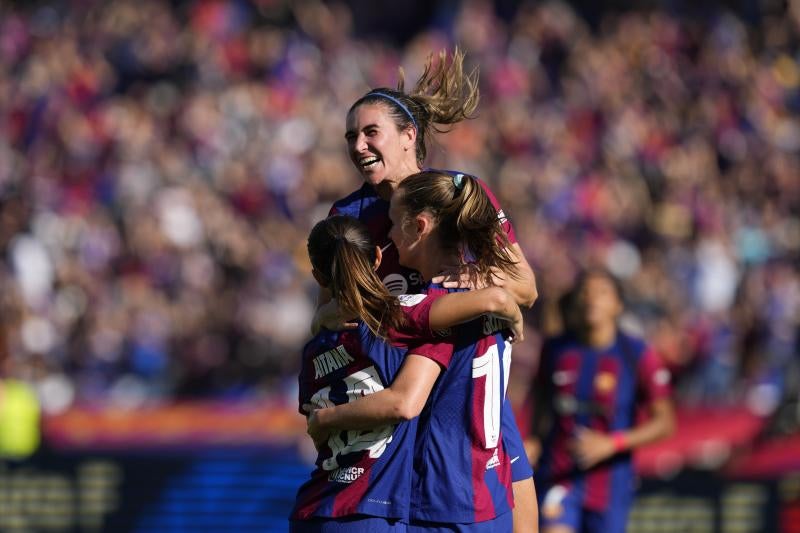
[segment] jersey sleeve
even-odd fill
[[[483,180],[478,180],[480,184],[486,193],[497,212],[502,226],[506,233],[510,244],[516,244],[517,240],[513,226],[501,207],[497,199],[488,186]]]
[[[517,425],[511,405],[507,397],[504,402],[501,424],[502,435],[502,439],[505,450],[511,464],[512,476],[512,481],[515,482],[523,480],[533,476],[533,471],[527,457],[522,438]]]
[[[454,346],[452,342],[446,341],[435,343],[423,343],[415,345],[409,345],[408,354],[413,354],[425,357],[434,361],[446,369],[449,365],[452,359],[454,351]]]
[[[408,344],[414,342],[440,340],[447,332],[434,332],[430,326],[430,313],[433,302],[447,293],[439,294],[410,294],[398,296],[404,318],[404,324],[396,330],[390,330],[389,335],[393,342]]]
[[[670,397],[671,393],[671,374],[655,351],[647,346],[639,360],[637,369],[640,397],[648,404],[658,400]]]
[[[398,297],[405,320],[404,330],[410,335],[427,338],[433,337],[433,333],[430,327],[430,311],[433,304],[441,295],[412,294],[410,295],[401,295]]]
[[[430,329],[430,310],[433,303],[445,293],[430,295],[424,294],[402,295],[398,297],[405,320],[403,326],[396,330],[391,330],[387,333],[394,344],[405,345],[408,349],[408,353],[423,356],[435,361],[445,368],[449,367],[454,351],[452,339],[446,334],[438,334]]]

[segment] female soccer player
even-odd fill
[[[405,94],[403,76],[396,90],[385,88],[373,89],[357,100],[348,111],[345,136],[351,160],[365,181],[362,187],[334,204],[329,214],[347,214],[362,220],[368,227],[375,242],[384,249],[384,259],[378,274],[394,294],[418,293],[423,284],[418,272],[402,267],[398,262],[397,253],[389,238],[389,200],[403,179],[422,170],[427,152],[426,141],[434,132],[444,132],[446,127],[470,117],[477,107],[479,96],[476,73],[463,74],[463,53],[456,50],[449,61],[444,51],[439,54],[439,60],[435,67],[430,57],[413,91]],[[496,208],[508,236],[509,252],[513,258],[512,272],[495,272],[494,285],[504,285],[516,298],[519,304],[530,308],[537,296],[534,275],[518,244],[512,227],[486,185],[481,182]],[[334,305],[322,309],[316,318],[316,324],[337,326],[339,316]],[[323,292],[320,300],[325,304],[331,296]]]
[[[449,361],[453,347],[448,344],[424,344],[425,340],[433,341],[433,330],[450,327],[486,313],[495,313],[512,321],[515,333],[522,336],[521,312],[511,295],[499,287],[439,297],[417,295],[399,299],[389,294],[375,273],[381,261],[381,249],[372,244],[364,225],[352,217],[333,216],[317,224],[309,236],[308,249],[315,279],[335,295],[347,316],[360,319],[357,328],[338,332],[323,330],[304,348],[300,378],[300,406],[324,407],[349,402],[361,396],[384,390],[404,364],[438,365],[437,361]],[[317,443],[320,451],[312,478],[300,488],[291,518],[292,531],[311,532],[405,531],[409,505],[415,421],[433,384],[433,379],[421,379],[406,390],[396,409],[386,417],[381,427],[371,426],[365,431],[336,432]]]
[[[512,431],[519,440],[512,413],[504,397],[510,361],[510,349],[494,320],[479,320],[455,328],[453,332],[454,354],[451,359],[438,361],[446,371],[435,365],[407,363],[388,390],[349,404],[315,411],[309,419],[309,432],[314,436],[324,435],[327,431],[376,426],[385,422],[385,417],[396,408],[397,395],[394,391],[421,380],[437,381],[418,423],[414,457],[410,531],[432,531],[499,532],[512,530],[511,458],[507,454],[504,431]],[[408,177],[400,185],[390,201],[391,237],[396,246],[401,264],[418,270],[424,279],[430,280],[444,269],[454,266],[466,266],[477,279],[487,282],[495,270],[512,271],[514,259],[508,248],[508,237],[486,192],[475,177],[428,171]],[[425,291],[429,294],[448,292],[443,287],[430,285]],[[535,529],[535,522],[527,527]]]
[[[617,320],[623,310],[622,295],[613,277],[604,271],[592,270],[583,275],[576,286],[573,303],[565,320],[569,326],[567,333],[545,342],[534,389],[535,399],[534,433],[543,439],[536,474],[536,482],[540,496],[541,523],[544,533],[573,533],[586,532],[623,533],[633,496],[634,480],[631,452],[634,448],[666,437],[674,431],[674,416],[669,394],[669,374],[655,353],[640,340],[619,331]],[[646,407],[650,414],[646,421],[637,424],[636,413],[639,407]]]
[[[396,249],[389,238],[389,201],[394,191],[409,176],[422,170],[427,152],[427,140],[436,132],[444,132],[448,126],[470,117],[477,107],[479,99],[477,73],[464,74],[464,56],[457,48],[450,59],[443,50],[436,65],[429,59],[412,92],[405,93],[402,73],[397,89],[381,88],[371,90],[353,104],[348,112],[345,135],[351,160],[365,181],[362,187],[335,203],[330,214],[348,214],[361,220],[367,225],[374,240],[384,251],[384,259],[378,272],[381,279],[393,294],[418,293],[425,283],[419,272],[400,266]],[[513,294],[519,305],[531,307],[537,298],[535,276],[517,242],[513,228],[485,183],[478,181],[491,200],[507,234],[508,254],[514,260],[506,266],[507,270],[493,269],[492,284],[504,287]],[[531,524],[536,516],[531,471],[519,438],[508,444],[520,443],[509,452],[519,459],[514,462],[513,476],[516,505],[514,509],[515,525]],[[314,319],[313,332],[323,325],[331,329],[354,326],[344,321],[328,291],[320,292],[318,312]],[[447,287],[463,286],[457,270],[449,270],[433,280]],[[528,532],[532,529],[517,527],[516,533]]]

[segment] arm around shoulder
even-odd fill
[[[380,425],[393,424],[412,419],[420,414],[427,400],[431,390],[441,371],[441,367],[434,361],[421,355],[409,354],[392,385],[382,390],[349,403],[314,411],[313,431],[321,431],[370,429]]]

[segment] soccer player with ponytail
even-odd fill
[[[428,403],[420,416],[415,442],[410,531],[512,532],[512,467],[525,472],[521,482],[528,498],[535,499],[531,470],[524,455],[509,455],[510,449],[522,454],[522,443],[505,393],[510,365],[510,346],[498,320],[482,318],[452,329],[453,357],[440,362],[445,371],[432,365],[420,368],[411,362],[401,371],[390,388],[407,380],[436,379]],[[469,272],[478,285],[492,283],[495,271],[514,272],[515,258],[509,251],[507,234],[487,193],[477,179],[471,176],[434,171],[425,171],[406,178],[398,187],[391,200],[390,217],[392,224],[390,236],[399,254],[400,263],[418,271],[424,280],[431,280],[444,270],[458,267]],[[378,424],[383,421],[377,413],[391,411],[391,397],[374,395],[345,405],[316,411],[310,420],[310,433],[349,428],[354,422]],[[431,283],[423,290],[430,295],[439,295],[458,290]],[[516,527],[536,531],[536,509],[533,503],[529,520]]]
[[[376,244],[385,249],[384,259],[378,272],[379,277],[398,294],[419,292],[423,285],[419,273],[399,265],[397,253],[387,235],[391,225],[388,217],[389,201],[397,188],[407,177],[424,169],[428,140],[436,133],[446,133],[449,127],[472,116],[477,108],[479,97],[477,72],[464,73],[464,54],[457,49],[450,57],[444,50],[439,54],[437,63],[429,56],[422,75],[411,92],[405,93],[402,73],[396,89],[376,88],[366,93],[352,105],[347,115],[345,135],[349,157],[364,181],[362,187],[334,204],[329,214],[345,214],[356,217],[367,225]],[[515,259],[510,271],[495,272],[494,284],[503,286],[513,294],[520,305],[530,308],[537,296],[535,277],[516,240],[513,228],[485,183],[479,181],[504,221],[503,225],[508,237],[508,252]],[[314,330],[321,324],[331,327],[342,325],[336,305],[323,306],[315,319]],[[330,299],[330,294],[323,290],[319,303],[326,304]]]
[[[336,297],[344,315],[357,324],[356,328],[337,332],[323,329],[304,347],[299,382],[300,412],[307,413],[314,409],[347,404],[362,396],[372,394],[396,398],[393,410],[380,412],[382,424],[357,424],[346,431],[329,431],[315,440],[319,453],[311,478],[299,489],[296,504],[291,516],[291,530],[295,532],[361,532],[406,531],[411,497],[410,489],[416,420],[436,379],[423,375],[413,383],[386,389],[406,365],[437,368],[452,357],[453,346],[443,341],[434,331],[451,327],[489,313],[512,321],[515,335],[522,336],[521,313],[513,297],[505,290],[497,287],[440,297],[419,295],[398,298],[390,294],[374,271],[380,266],[382,252],[373,243],[365,226],[350,216],[333,216],[317,224],[309,235],[308,250],[315,279]]]
[[[366,93],[352,105],[347,115],[345,139],[351,160],[364,180],[362,187],[334,204],[329,214],[346,214],[357,218],[366,224],[374,241],[384,250],[384,257],[377,275],[394,294],[417,293],[427,284],[418,271],[400,264],[397,251],[390,239],[389,200],[404,180],[424,169],[428,141],[434,134],[447,132],[449,127],[474,115],[479,101],[478,76],[476,71],[464,72],[464,54],[457,49],[450,56],[443,50],[435,63],[432,55],[428,58],[423,73],[412,90],[406,92],[402,71],[396,89],[376,88]],[[506,252],[513,261],[492,270],[489,281],[508,290],[520,306],[531,307],[538,296],[534,274],[517,241],[513,228],[486,184],[476,179],[489,198],[507,236]],[[532,479],[524,459],[524,450],[521,445],[512,452],[515,458],[513,476],[517,504],[514,509],[516,533],[534,531],[535,511]],[[320,291],[312,332],[323,325],[331,329],[350,327],[328,290]],[[458,270],[447,269],[435,279],[447,287],[464,286]]]

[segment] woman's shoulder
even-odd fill
[[[647,342],[641,337],[628,331],[619,330],[617,334],[617,344],[621,350],[629,352],[629,355],[638,358],[642,356],[647,351],[648,347]]]
[[[358,218],[359,212],[366,206],[375,201],[380,199],[373,187],[365,182],[362,186],[348,195],[334,202],[329,212],[329,216],[340,214],[341,215],[349,215]]]

